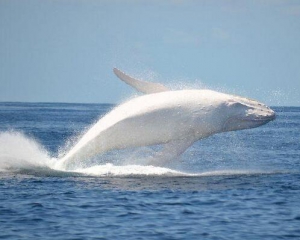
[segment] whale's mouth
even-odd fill
[[[275,113],[273,114],[268,116],[250,117],[245,117],[237,118],[236,122],[241,122],[237,124],[240,125],[246,126],[244,127],[246,128],[251,128],[266,124],[267,123],[276,119],[276,117]],[[229,121],[230,123],[230,120]]]
[[[272,121],[276,119],[276,115],[275,113],[269,116],[260,117],[250,118],[241,118],[239,119],[243,121],[256,122],[267,122]]]
[[[275,113],[267,116],[256,116],[234,117],[229,118],[224,124],[223,127],[223,131],[232,131],[246,129],[254,128],[265,124],[276,119],[276,117]]]

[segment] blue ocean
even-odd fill
[[[160,146],[113,151],[89,161],[72,171],[65,171],[51,168],[65,154],[75,141],[114,106],[109,104],[24,103],[1,102],[0,107],[0,239],[7,239],[217,239],[265,239],[300,239],[300,107],[273,107],[277,115],[276,120],[258,128],[218,134],[198,142],[191,147],[178,159],[164,167],[157,167],[145,164],[144,159]]]

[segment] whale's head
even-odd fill
[[[267,123],[275,119],[276,116],[274,111],[264,104],[257,101],[242,97],[236,96],[232,96],[224,103],[226,110],[227,114],[225,114],[223,127],[223,131],[232,131],[257,127]]]

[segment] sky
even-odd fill
[[[296,0],[199,0],[195,1],[165,0],[0,0],[0,101],[41,102],[113,103],[118,103],[133,95],[134,91],[115,77],[112,71],[113,67],[117,67],[129,74],[144,80],[163,83],[171,88],[206,88],[253,98],[273,106],[300,106],[300,1]]]

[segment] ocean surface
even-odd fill
[[[160,146],[114,151],[98,157],[72,171],[65,171],[52,167],[85,131],[102,116],[115,106],[107,104],[21,103],[0,103],[0,239],[231,239],[300,239],[300,107],[273,107],[277,114],[276,120],[258,128],[227,133],[218,134],[198,142],[188,149],[183,156],[165,167],[146,166],[144,159],[157,150]]]

